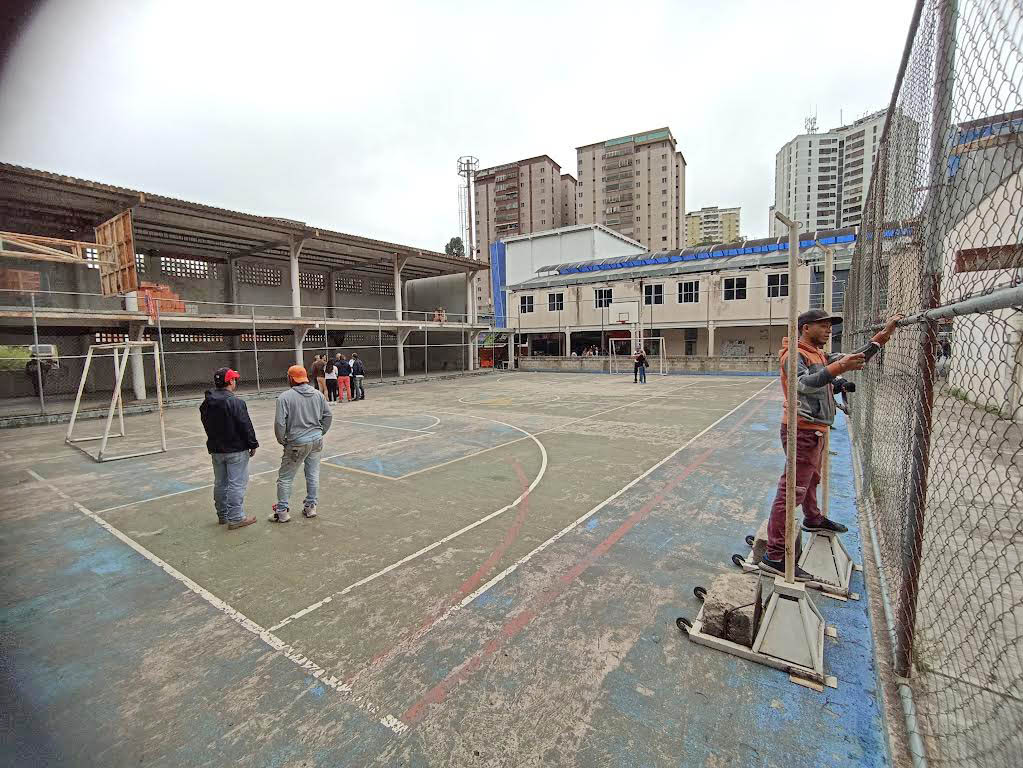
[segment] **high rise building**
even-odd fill
[[[786,229],[772,216],[775,209],[800,223],[802,231],[848,227],[860,225],[863,207],[870,183],[878,142],[884,127],[886,109],[856,120],[851,124],[822,133],[810,133],[797,136],[782,147],[776,155],[775,190],[774,205],[769,212],[771,232],[777,236],[786,235]]]
[[[548,154],[480,170],[475,176],[474,213],[476,244],[481,260],[489,260],[490,245],[500,239],[561,227],[563,215],[562,191],[566,186],[565,178],[575,180],[570,176],[562,176],[559,165]],[[481,313],[492,312],[493,298],[489,272],[483,271],[476,277],[477,305]]]
[[[685,221],[685,247],[691,247],[705,244],[728,243],[741,239],[740,230],[740,207],[720,208],[716,206],[711,206],[686,214]]]
[[[557,226],[570,226],[577,224],[576,190],[577,188],[577,179],[570,174],[561,174],[561,218]]]
[[[684,240],[685,162],[668,127],[653,131],[606,140],[577,148],[577,176],[576,207],[578,224],[601,224],[644,244],[652,251],[677,249]]]

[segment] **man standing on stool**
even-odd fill
[[[288,369],[289,389],[277,397],[274,428],[276,439],[283,447],[282,461],[277,480],[277,500],[269,521],[283,523],[290,521],[289,502],[294,479],[300,466],[304,468],[307,492],[303,505],[303,515],[308,518],[316,517],[316,511],[323,438],[331,426],[332,415],[326,399],[320,392],[309,384],[309,377],[303,365],[293,365]]]
[[[244,497],[248,480],[248,463],[258,447],[258,442],[244,401],[234,395],[240,375],[230,368],[220,368],[214,374],[215,390],[206,390],[204,402],[200,405],[200,415],[207,437],[207,449],[211,455],[214,472],[214,502],[219,523],[228,525],[230,531],[256,522],[256,518],[243,513]]]
[[[847,532],[847,527],[823,516],[817,502],[817,487],[820,481],[825,433],[834,422],[836,407],[833,389],[833,381],[843,373],[862,369],[867,361],[888,341],[902,315],[897,315],[889,319],[883,330],[876,334],[867,345],[850,354],[824,354],[823,349],[831,335],[832,326],[842,322],[841,317],[830,315],[823,310],[809,310],[798,317],[798,338],[797,391],[796,486],[795,505],[803,507],[803,530],[838,533]],[[768,524],[768,547],[759,565],[762,570],[778,575],[785,575],[785,531],[787,466],[779,481]],[[782,389],[785,396],[785,414],[782,421],[781,434],[783,449],[787,449],[787,361],[790,348],[789,339],[784,338],[780,360]],[[813,576],[796,565],[794,570],[796,581],[809,581]]]

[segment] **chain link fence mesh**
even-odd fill
[[[1003,767],[1023,761],[1023,233],[1023,6],[1016,0],[923,0],[918,6],[876,161],[846,295],[846,332],[853,348],[866,342],[886,318],[898,312],[908,316],[879,358],[860,373],[853,417],[854,451],[863,476],[862,497],[879,554],[879,567],[892,614],[896,674],[907,678],[915,700],[918,735],[931,765]]]

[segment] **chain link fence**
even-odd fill
[[[159,342],[164,400],[168,402],[201,400],[217,368],[228,366],[242,373],[239,390],[243,395],[273,395],[287,386],[287,368],[296,362],[296,331],[279,322],[272,306],[219,304],[205,308],[210,324],[181,321],[182,316],[195,313],[153,310],[150,321],[135,321],[129,329],[121,317],[121,298],[39,292],[7,292],[0,299],[5,306],[35,309],[22,328],[5,330],[0,339],[0,418],[70,413],[85,372],[86,355],[91,345],[140,340]],[[358,355],[366,367],[365,381],[370,384],[399,377],[397,339],[392,316],[375,308],[318,308],[307,308],[303,323],[322,314],[318,327],[302,329],[302,361],[308,370],[317,356]],[[403,321],[415,323],[403,332],[403,376],[428,377],[467,372],[476,350],[462,316],[435,317],[432,313],[404,312]],[[109,406],[116,378],[112,351],[96,351],[83,385],[81,410],[105,413]],[[154,353],[144,350],[126,369],[121,391],[125,406],[156,406]],[[92,327],[84,327],[79,313],[88,309],[95,314]],[[224,315],[252,317],[251,323],[224,322]],[[66,323],[53,315],[52,309],[68,309]],[[97,306],[78,307],[84,300]]]
[[[917,764],[999,767],[1021,764],[1023,752],[1023,244],[1023,6],[1016,0],[923,0],[918,3],[884,130],[876,149],[876,161],[847,290],[846,331],[852,348],[865,343],[887,317],[900,312],[907,316],[880,356],[859,374],[853,420],[854,451],[862,478],[862,496],[877,556],[913,757]]]

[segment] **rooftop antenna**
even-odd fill
[[[478,259],[478,255],[474,246],[474,225],[472,213],[472,191],[474,178],[478,170],[479,160],[473,156],[460,156],[457,162],[457,172],[464,180],[464,202],[460,207],[461,224],[466,236],[464,240],[465,252],[469,259]]]
[[[816,113],[806,117],[804,121],[804,126],[806,134],[816,134],[818,131],[818,126]]]

